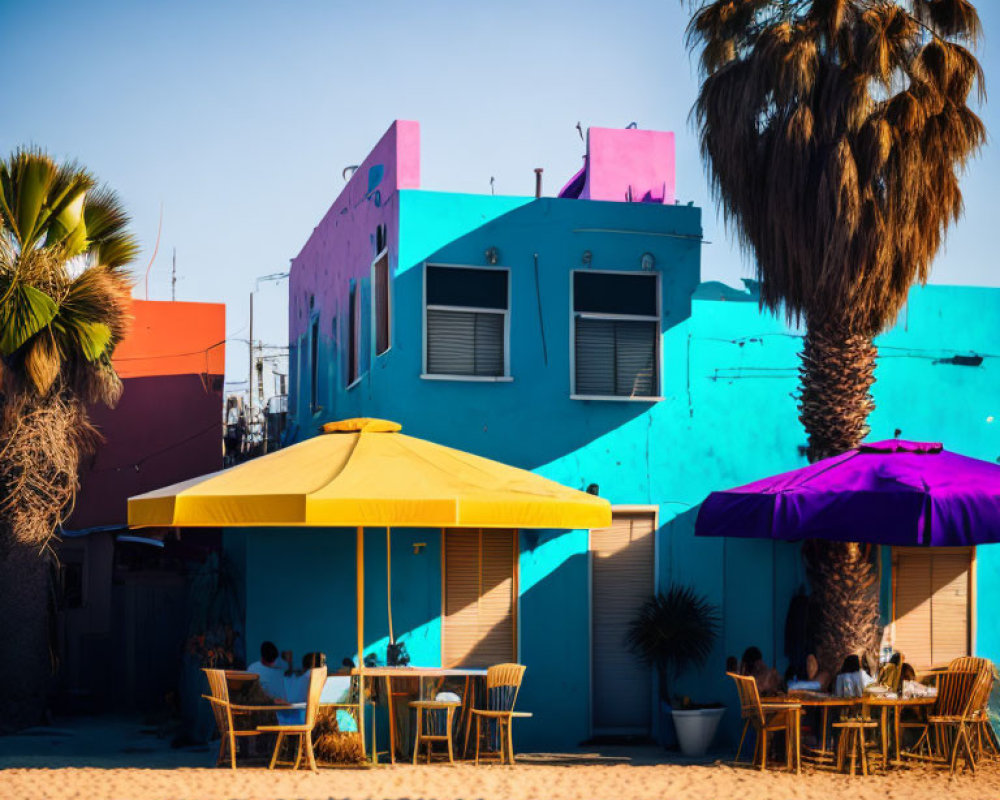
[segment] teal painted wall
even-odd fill
[[[336,379],[325,384],[322,412],[311,414],[292,396],[300,438],[310,435],[326,420],[361,415],[396,419],[410,433],[521,466],[581,489],[595,482],[611,503],[659,507],[657,574],[661,588],[675,581],[692,585],[722,609],[722,635],[704,672],[684,678],[676,688],[698,700],[735,700],[723,672],[725,657],[757,644],[769,662],[784,670],[783,629],[789,598],[806,581],[797,544],[693,538],[697,506],[710,491],[803,465],[805,438],[795,409],[800,333],[758,310],[752,296],[726,291],[727,300],[691,299],[698,286],[701,212],[695,208],[570,200],[484,197],[403,190],[398,193],[398,251],[389,253],[393,274],[393,345],[349,391]],[[952,354],[993,353],[1000,334],[1000,290],[930,286],[915,291],[898,327],[882,338],[872,438],[935,439],[970,455],[994,460],[1000,453],[1000,430],[993,420],[1000,388],[995,357],[972,369],[941,362]],[[588,736],[590,685],[587,533],[575,531],[521,533],[519,620],[520,658],[529,667],[520,703],[536,715],[518,728],[518,746],[528,750],[572,747]],[[662,280],[662,396],[658,403],[570,400],[569,271],[580,268],[587,251],[591,269],[636,270],[643,253],[652,253]],[[254,531],[247,533],[248,641],[268,636],[301,652],[323,648],[334,662],[354,650],[353,535],[327,531]],[[511,382],[484,383],[422,379],[422,264],[484,265],[487,248],[498,248],[498,264],[511,270]],[[395,622],[417,664],[440,664],[440,540],[437,532],[397,532],[393,550]],[[1000,658],[1000,625],[987,609],[998,607],[999,548],[979,549],[977,651]],[[367,644],[385,655],[384,533],[367,533]],[[334,376],[341,374],[342,347],[321,339],[321,360]],[[735,713],[728,714],[722,742],[737,729]],[[414,556],[412,543],[426,540],[424,552]],[[308,333],[297,344],[306,353]]]

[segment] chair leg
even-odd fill
[[[475,760],[476,766],[479,766],[480,760],[481,732],[481,725],[482,717],[478,715],[476,717],[476,737]]]
[[[418,763],[418,758],[420,749],[422,730],[422,708],[418,707],[416,710],[416,736],[414,744],[413,761],[414,766]]]
[[[299,733],[295,761],[293,766],[293,770],[297,770],[301,762],[304,748],[304,735]]]
[[[277,761],[284,738],[284,733],[279,732],[277,738],[274,751],[268,769],[273,770]]]
[[[506,732],[506,738],[508,762],[512,767],[515,763],[512,741],[512,719],[508,719],[505,724]]]
[[[745,740],[749,725],[750,725],[750,719],[745,719],[735,759],[735,763],[739,763],[743,745]]]
[[[761,771],[766,770],[767,760],[767,731],[762,728],[760,737],[761,745],[761,763],[760,767]]]
[[[308,760],[309,766],[312,772],[318,772],[318,768],[316,762],[314,750],[312,742],[311,733],[304,733],[302,736]]]
[[[868,776],[868,771],[866,745],[864,730],[859,730],[857,734],[858,747],[860,752],[860,757],[862,773],[863,776]]]
[[[235,734],[230,731],[228,738],[229,738],[229,745],[231,764],[232,770],[236,771],[236,739]]]
[[[453,726],[454,708],[449,708],[447,712],[447,718],[446,722],[447,728],[446,732],[447,736],[448,759],[450,764],[454,764],[453,743]]]
[[[225,760],[226,751],[226,747],[228,740],[228,735],[224,734],[220,738],[220,744],[219,753],[217,759],[217,766],[221,766]]]

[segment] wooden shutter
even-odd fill
[[[930,549],[918,548],[895,548],[893,552],[894,576],[894,645],[917,670],[945,665],[953,659],[970,653],[970,619],[969,615],[971,548]]]
[[[375,320],[376,354],[382,354],[390,348],[390,319],[389,280],[389,267],[387,254],[383,254],[375,263],[373,269],[373,285],[375,309]]]
[[[625,642],[626,631],[642,606],[654,593],[654,538],[655,518],[652,513],[626,513],[614,512],[612,527],[591,531],[592,582],[593,724],[595,732],[641,733],[650,729],[652,697],[651,673],[628,649]]]
[[[442,662],[445,667],[483,667],[516,660],[516,569],[517,545],[515,531],[497,530],[484,531],[448,530],[443,533],[444,549],[444,614],[442,636]]]

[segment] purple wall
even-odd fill
[[[398,236],[398,190],[420,188],[420,136],[418,123],[410,121],[395,121],[351,178],[291,264],[289,290],[289,340],[293,343],[308,330],[314,311],[319,314],[319,328],[324,339],[330,337],[333,314],[343,314],[346,320],[348,289],[351,280],[368,281],[375,254],[377,229],[383,225],[389,250],[391,271],[395,270]],[[338,329],[345,330],[342,323],[338,322]],[[310,296],[315,300],[310,308]]]

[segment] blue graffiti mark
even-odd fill
[[[376,208],[381,207],[381,194],[377,187],[379,186],[384,176],[384,165],[380,164],[376,164],[369,168],[368,173],[368,190],[365,198],[372,200]]]

